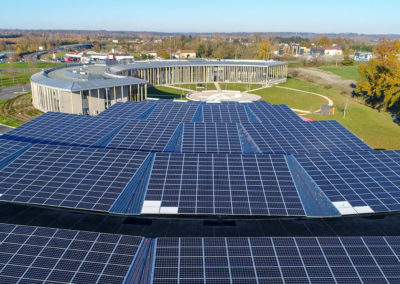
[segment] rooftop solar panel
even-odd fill
[[[238,132],[236,123],[184,123],[182,150],[183,153],[242,153],[240,138]]]
[[[249,122],[249,119],[247,115],[245,107],[243,104],[235,103],[207,103],[203,105],[203,116],[204,122],[225,122],[223,123]]]
[[[30,144],[25,142],[21,142],[3,139],[0,138],[0,169],[1,169],[9,163],[12,159],[17,157],[17,156],[28,148],[29,148]]]
[[[152,151],[159,152],[163,151],[177,127],[179,123],[177,122],[131,120],[120,130],[106,147],[113,148],[146,151]]]
[[[126,119],[135,119],[142,114],[150,109],[155,106],[154,102],[145,101],[143,102],[131,102],[119,103],[115,104],[98,115],[98,117],[118,117]]]
[[[25,152],[0,172],[0,200],[27,203],[101,211],[108,211],[123,190],[129,183],[132,177],[149,153],[139,152],[109,150],[97,148],[86,148],[36,144]]]
[[[153,284],[164,283],[396,283],[400,282],[400,237],[302,237],[290,238],[275,237],[271,238],[158,238],[154,268]]]
[[[256,101],[245,105],[255,116],[258,122],[269,121],[277,121],[275,120],[282,121],[302,121],[302,119],[292,110],[286,105],[272,105],[264,101]],[[256,122],[255,120],[251,122]]]
[[[349,151],[367,151],[372,149],[370,147],[336,121],[325,121],[303,122],[284,121],[280,122],[277,121],[273,123],[243,123],[241,124],[251,138],[263,153],[290,153],[334,151],[332,152]]]
[[[183,102],[176,102],[172,103],[158,103],[154,109],[146,119],[148,120],[169,121],[188,122],[192,121],[197,109],[201,103],[199,102],[189,102],[191,103]]]
[[[111,133],[123,125],[126,121],[118,118],[108,119],[97,117],[59,113],[48,112],[10,131],[2,136],[2,138],[12,140],[36,143],[55,144],[62,145],[89,146],[94,145]]]
[[[280,155],[243,155],[177,154],[157,153],[141,213],[160,214],[190,214],[239,215],[305,215],[301,202],[284,157]]]
[[[93,283],[123,283],[142,241],[141,237],[126,236],[120,235],[79,231],[4,224],[0,224],[0,283],[80,283],[84,284]]]
[[[299,162],[333,203],[337,206],[339,211],[343,214],[370,213],[375,212],[396,211],[400,210],[400,151],[368,151],[366,152],[347,152],[325,153],[316,153],[304,155],[296,155],[296,158]]]

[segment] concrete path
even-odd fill
[[[285,87],[279,86],[273,86],[275,87],[283,89],[287,89],[289,90],[301,92],[310,94],[314,95],[319,96],[327,100],[329,106],[333,106],[333,101],[329,98],[321,94],[316,93],[312,92],[305,91],[297,89]]]
[[[7,126],[2,124],[0,124],[0,135],[5,133],[13,129],[14,127]]]
[[[216,88],[217,91],[220,92],[222,91],[218,83],[219,82],[214,82],[214,84]]]

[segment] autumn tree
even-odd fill
[[[258,53],[257,57],[258,59],[269,60],[273,52],[273,46],[272,42],[268,39],[268,40],[261,41],[258,45]]]
[[[356,92],[363,95],[367,98],[367,102],[376,107],[394,110],[400,108],[400,63],[399,59],[400,49],[400,41],[389,41],[384,39],[380,41],[378,45],[374,48],[373,53],[374,57],[368,63],[360,64],[358,71],[361,77],[357,84]]]

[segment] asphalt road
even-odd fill
[[[22,94],[21,92],[30,92],[31,88],[32,87],[28,84],[23,86],[16,86],[1,88],[0,91],[0,100],[4,100],[13,98],[18,96]]]

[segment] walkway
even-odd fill
[[[214,84],[216,88],[216,89],[218,92],[222,92],[222,91],[218,83],[219,82],[214,82]]]
[[[316,93],[307,91],[305,91],[297,89],[285,87],[279,86],[275,86],[273,87],[284,89],[306,93],[314,95],[319,96],[327,100],[329,106],[333,106],[333,101],[329,98],[321,94]]]

